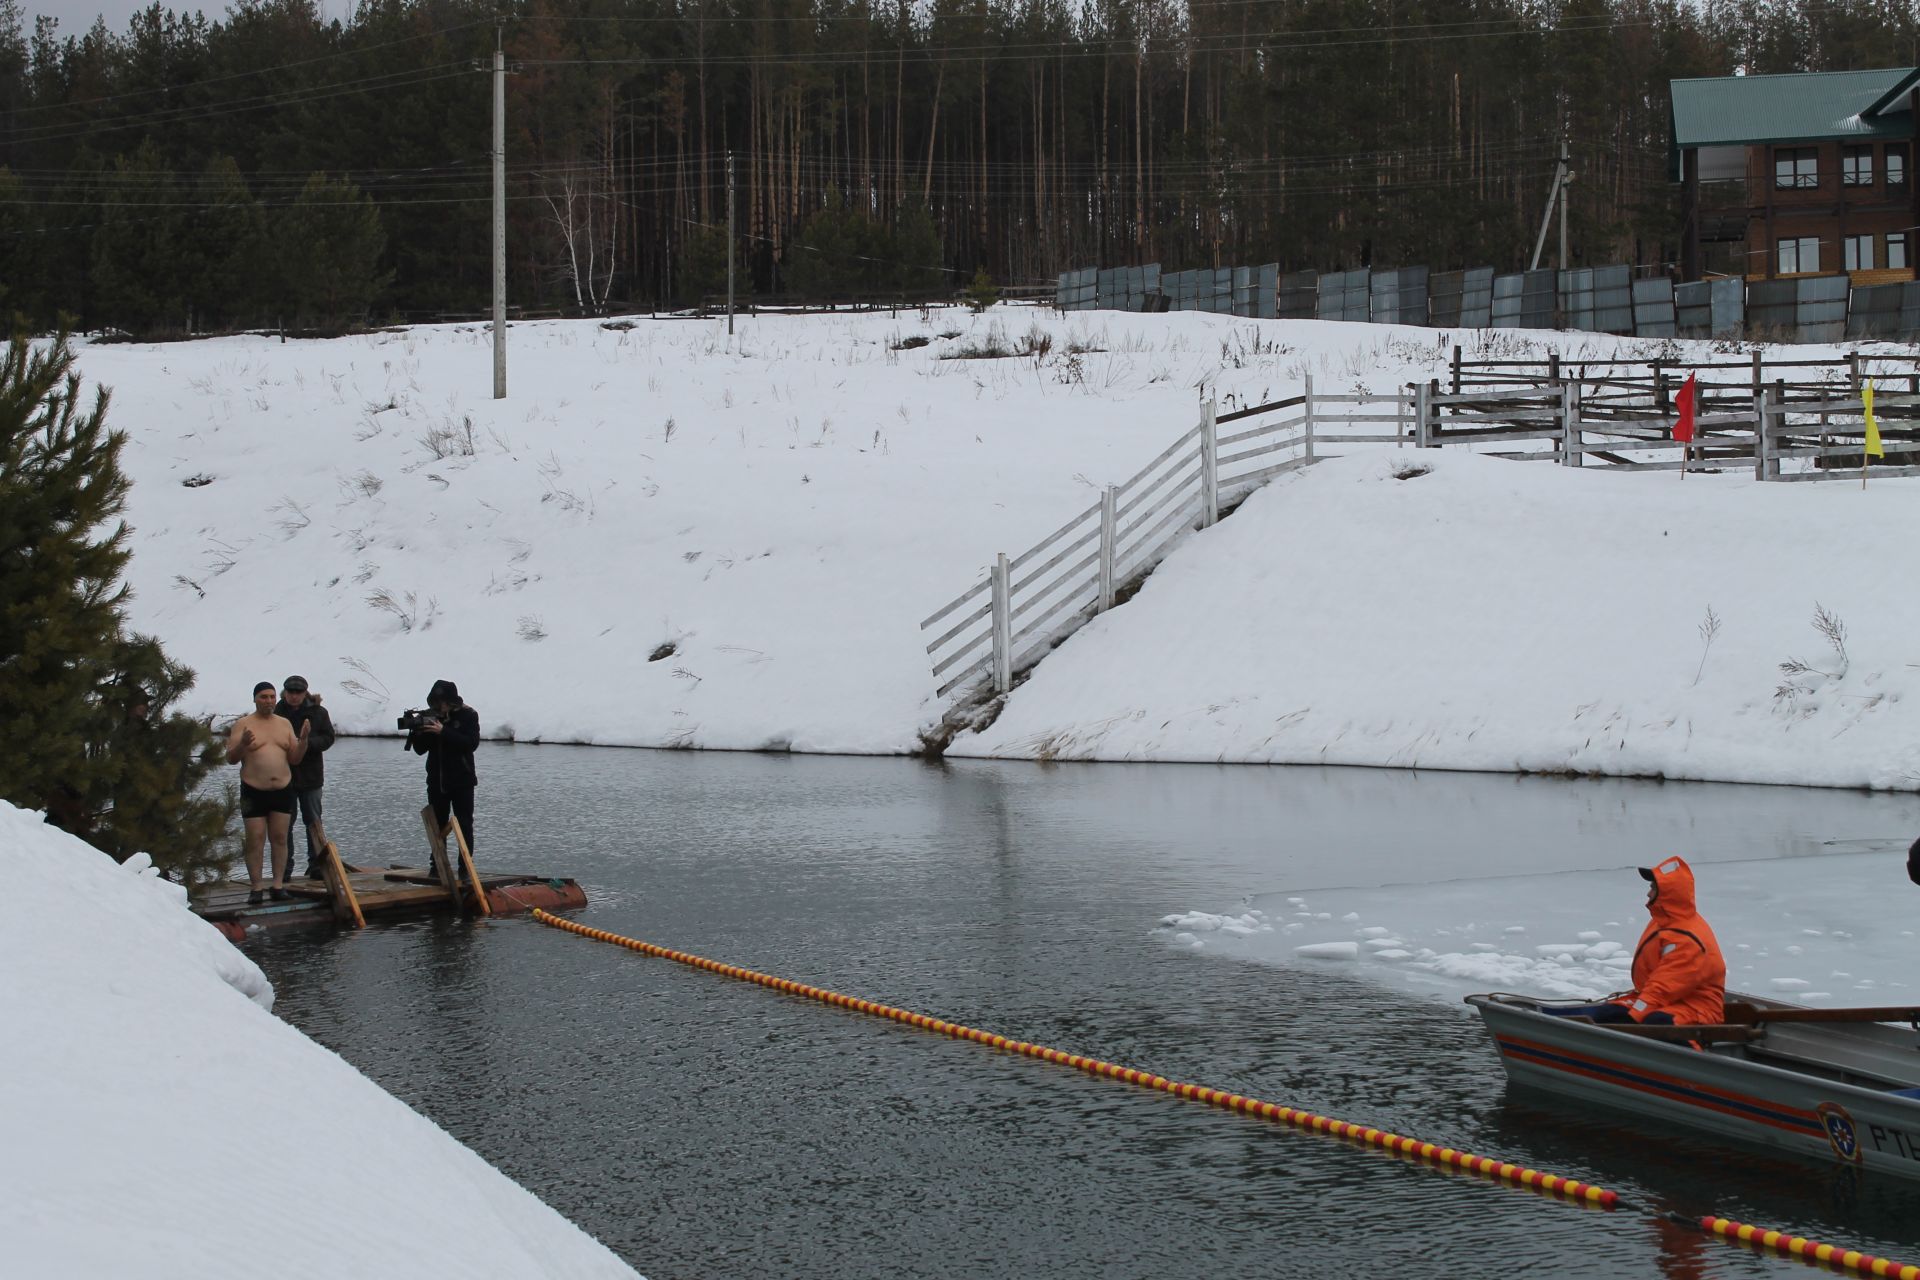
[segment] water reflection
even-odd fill
[[[478,801],[492,865],[580,877],[599,927],[1047,1044],[1596,1182],[1647,1206],[1744,1218],[1903,1257],[1920,1250],[1920,1194],[1869,1182],[1843,1196],[1822,1166],[1742,1156],[1683,1135],[1588,1119],[1509,1091],[1480,1027],[1463,1009],[1382,990],[1342,972],[1236,965],[1167,949],[1151,932],[1163,913],[1283,889],[1420,880],[1440,857],[1470,858],[1480,875],[1631,864],[1648,848],[1685,847],[1693,861],[1816,854],[1826,842],[1920,829],[1920,800],[1910,796],[1359,770],[1002,764],[487,746]],[[1096,1268],[1119,1275],[1482,1273],[1533,1266],[1557,1275],[1760,1275],[1783,1265],[1706,1240],[1704,1253],[1644,1213],[1604,1215],[1392,1156],[789,997],[515,921],[430,920],[258,947],[286,1015],[654,1276],[1006,1276]],[[362,861],[415,859],[419,777],[383,743],[344,742],[329,755],[329,829]]]

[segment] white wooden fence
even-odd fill
[[[1782,472],[1782,459],[1830,459],[1862,455],[1865,410],[1860,398],[1786,401],[1776,389],[1764,389],[1744,411],[1700,414],[1696,439],[1688,456],[1671,436],[1675,417],[1649,408],[1647,416],[1584,417],[1577,383],[1450,393],[1431,383],[1388,394],[1316,395],[1308,377],[1303,394],[1218,417],[1210,401],[1197,422],[1130,479],[1104,489],[1100,499],[1016,557],[1000,553],[984,578],[921,622],[940,696],[1007,692],[1016,676],[1144,577],[1187,532],[1215,524],[1223,508],[1279,474],[1313,464],[1326,444],[1392,444],[1425,448],[1459,444],[1533,444],[1540,447],[1490,450],[1504,457],[1636,470],[1718,469],[1751,463],[1760,480],[1852,479],[1858,472],[1828,468]],[[1920,455],[1920,442],[1887,440],[1874,476],[1920,476],[1920,465],[1895,465],[1892,457]],[[1876,396],[1876,409],[1910,418],[1920,414],[1920,395]],[[1257,419],[1256,424],[1223,435],[1220,428]]]

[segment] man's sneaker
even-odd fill
[[[249,892],[247,901],[249,905],[259,905],[263,903],[265,896],[263,891],[256,889]]]
[[[310,863],[305,869],[302,877],[312,880],[319,880],[324,878],[322,870],[318,864]]]

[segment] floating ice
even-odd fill
[[[1313,944],[1295,948],[1295,954],[1305,958],[1335,960],[1352,960],[1357,958],[1359,949],[1357,944],[1350,941]]]

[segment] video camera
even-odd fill
[[[400,731],[411,733],[419,730],[430,724],[440,724],[440,718],[430,710],[408,709],[397,718],[397,726]]]

